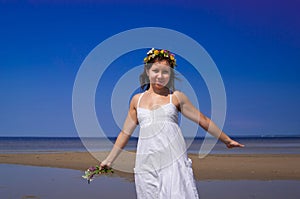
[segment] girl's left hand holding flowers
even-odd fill
[[[100,175],[106,173],[114,173],[113,169],[109,167],[104,167],[97,165],[89,168],[85,171],[85,175],[81,176],[85,179],[87,179],[88,183],[90,183],[96,175]]]

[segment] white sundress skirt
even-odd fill
[[[137,197],[139,199],[198,199],[199,197],[195,183],[192,167],[192,161],[187,156],[185,142],[178,124],[178,110],[171,102],[154,110],[150,110],[142,108],[137,108],[137,114],[140,126],[140,131],[137,149],[136,161],[134,170],[135,174],[135,181]]]

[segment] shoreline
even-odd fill
[[[197,154],[188,154],[189,158],[191,158],[194,164],[192,164],[195,180],[199,181],[200,180],[300,180],[300,154],[219,154],[209,155],[203,158],[199,158]],[[60,152],[56,153],[30,153],[0,154],[0,164],[13,164],[44,167],[63,168],[83,171],[90,167],[99,163],[98,159],[104,159],[109,152],[95,152],[97,159],[88,152]],[[116,161],[114,167],[121,167],[133,169],[134,161],[134,157],[122,156],[122,153]],[[134,181],[134,174],[117,170],[116,168],[115,173],[111,176],[124,178],[129,181]]]

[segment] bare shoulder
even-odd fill
[[[140,97],[141,93],[137,93],[139,94],[135,94],[132,98],[130,102],[130,106],[133,108],[136,108],[137,106],[138,100]]]
[[[175,97],[179,104],[181,104],[185,102],[186,102],[187,98],[187,97],[183,92],[179,91],[175,90],[177,91],[173,91],[175,92],[173,93]]]

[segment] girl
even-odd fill
[[[193,106],[185,94],[174,89],[174,68],[177,64],[173,54],[166,50],[156,49],[151,49],[147,54],[144,60],[144,71],[140,77],[141,88],[146,91],[135,95],[131,100],[127,118],[126,119],[122,130],[118,136],[113,148],[107,158],[100,163],[100,168],[109,168],[127,143],[136,126],[140,124],[140,131],[136,155],[136,161],[134,170],[137,199],[194,199],[199,198],[194,180],[191,162],[187,155],[185,142],[178,124],[178,112],[181,112],[184,116],[200,125],[204,129],[214,136],[219,138],[228,148],[237,147],[245,146],[233,140],[223,132],[208,118]]]

